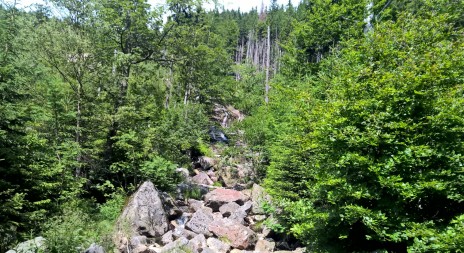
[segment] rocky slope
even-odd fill
[[[155,186],[150,182],[143,183],[138,190],[130,199],[117,223],[118,232],[114,239],[119,253],[152,253],[171,252],[206,253],[215,252],[219,253],[260,252],[291,252],[290,247],[274,235],[270,229],[264,225],[267,218],[262,206],[271,201],[261,186],[246,181],[251,178],[253,172],[245,160],[236,159],[232,162],[221,162],[220,155],[220,149],[215,148],[215,158],[205,157],[199,157],[190,170],[181,168],[176,171],[184,176],[184,183],[178,185],[175,196],[157,191]],[[301,247],[292,252],[304,252]],[[88,253],[96,253],[89,249]]]

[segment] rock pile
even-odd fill
[[[215,158],[205,157],[199,157],[191,170],[180,168],[176,170],[185,181],[177,186],[177,192],[171,196],[166,193],[158,192],[152,182],[144,182],[131,198],[117,223],[118,230],[115,242],[120,253],[163,253],[167,252],[210,253],[238,253],[245,252],[254,253],[277,252],[303,252],[302,248],[292,251],[278,251],[283,247],[271,238],[272,233],[265,225],[266,215],[262,205],[270,202],[270,198],[260,186],[249,181],[253,176],[252,165],[242,156],[216,159],[221,156],[216,154]],[[221,146],[214,147],[213,152],[219,155]]]
[[[213,252],[217,253],[264,252],[286,252],[284,251],[275,251],[275,242],[268,237],[270,230],[263,225],[263,221],[266,217],[261,207],[267,196],[259,185],[255,184],[251,190],[238,191],[233,189],[217,188],[211,190],[200,200],[191,199],[183,200],[175,200],[167,195],[157,192],[152,182],[145,182],[131,198],[126,208],[118,221],[118,235],[116,239],[118,251],[122,253],[150,253],[179,252],[206,253]]]

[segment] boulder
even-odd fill
[[[207,239],[207,243],[208,247],[218,253],[227,253],[229,250],[231,246],[229,244],[225,243],[218,239],[213,237],[211,237]]]
[[[243,224],[245,223],[244,220],[247,216],[252,207],[252,203],[251,201],[247,201],[234,212],[229,216],[229,219],[235,220],[240,223]]]
[[[256,253],[253,251],[241,250],[237,249],[233,249],[229,252],[232,253]]]
[[[184,168],[178,168],[175,170],[177,174],[179,174],[181,179],[183,180],[181,181],[188,181],[190,175],[190,171],[189,173],[188,169]]]
[[[204,202],[202,201],[197,200],[193,199],[189,199],[188,202],[190,209],[191,210],[194,212],[195,212],[201,208],[205,207],[204,206]]]
[[[229,189],[218,188],[208,193],[204,196],[204,200],[205,200],[207,206],[211,207],[214,211],[219,211],[219,208],[223,205],[230,202],[235,202],[240,205],[242,205],[247,199],[245,195],[238,191]]]
[[[216,251],[208,247],[205,248],[204,247],[201,253],[218,253]]]
[[[193,177],[192,178],[192,182],[197,184],[208,185],[213,185],[214,183],[210,178],[205,172],[200,172],[199,174]]]
[[[199,209],[193,214],[191,219],[187,222],[185,226],[190,230],[198,234],[203,234],[207,236],[211,236],[211,233],[208,228],[210,223],[214,221],[213,214],[211,208],[204,207]]]
[[[140,244],[134,248],[133,249],[131,252],[132,253],[150,253],[150,251],[148,247],[149,246],[147,246],[143,244]]]
[[[158,192],[155,188],[152,182],[146,180],[132,196],[123,211],[117,222],[117,226],[119,233],[127,236],[138,235],[143,235],[149,237],[159,237],[166,233],[168,229],[168,219],[163,207],[163,205]]]
[[[215,235],[219,238],[225,238],[229,241],[231,246],[238,249],[245,249],[249,248],[254,245],[257,239],[256,234],[252,230],[236,221],[227,218],[223,218],[225,219],[216,220],[212,222],[209,226],[209,230]]]
[[[186,252],[187,245],[189,242],[189,240],[183,237],[181,237],[173,242],[166,245],[160,250],[160,253],[172,253],[174,252],[179,253]]]
[[[94,243],[92,244],[91,244],[89,248],[84,251],[84,253],[105,253],[105,251],[103,247]]]
[[[173,236],[173,231],[171,230],[169,231],[161,237],[161,243],[164,245],[166,245],[174,241]]]
[[[135,236],[131,237],[130,242],[130,248],[133,250],[128,252],[135,253],[148,253],[148,249],[147,246],[144,245],[147,244],[147,237],[142,235],[139,236]]]
[[[253,218],[253,220],[259,222],[265,220],[267,218],[266,215],[254,215]]]
[[[190,240],[190,239],[194,239],[193,238],[198,235],[197,234],[182,227],[176,227],[173,231],[172,236],[173,234],[174,239],[178,239],[179,238],[184,237]]]
[[[178,208],[175,200],[168,194],[164,192],[160,192],[162,193],[159,193],[165,212],[167,215],[169,220],[173,220],[176,219],[181,216],[183,212]]]
[[[215,171],[212,169],[208,170],[206,173],[210,178],[215,177],[217,177]]]
[[[200,234],[194,237],[194,238],[190,240],[189,244],[190,246],[194,251],[201,252],[201,248],[202,249],[208,246],[207,245],[207,244],[205,236],[202,234]]]
[[[202,156],[198,158],[198,164],[200,165],[201,169],[206,171],[207,170],[211,169],[213,167],[217,164],[217,161],[210,157]]]
[[[130,242],[131,248],[135,249],[136,248],[140,245],[144,245],[147,244],[147,237],[145,236],[134,236],[130,238]]]
[[[258,240],[255,247],[255,252],[264,253],[272,252],[274,250],[275,246],[275,242],[271,242],[266,240]]]
[[[230,202],[223,205],[219,208],[219,212],[224,216],[222,217],[227,217],[231,216],[231,214],[236,212],[240,207],[241,206],[234,202]]]
[[[267,203],[271,203],[271,199],[269,195],[265,192],[264,188],[260,186],[257,184],[253,184],[252,191],[251,199],[253,203],[252,212],[255,214],[264,214],[263,204]]]

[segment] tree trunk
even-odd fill
[[[266,71],[266,76],[265,93],[265,103],[267,104],[269,101],[268,95],[269,93],[269,75],[270,57],[270,26],[268,26],[267,33],[268,31],[267,38],[267,54]]]

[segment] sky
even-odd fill
[[[258,11],[261,7],[262,0],[218,0],[219,3],[224,5],[226,9],[236,9],[240,8],[240,10],[245,12],[250,10],[255,7],[258,7]],[[37,3],[44,4],[44,0],[17,0],[16,1],[20,7],[26,7],[32,4]],[[149,0],[150,3],[155,4],[162,4],[166,1],[160,0]],[[288,5],[288,0],[277,0],[279,5]],[[291,0],[294,6],[298,4],[301,0]],[[2,2],[11,3],[16,0],[1,0]],[[270,0],[264,0],[264,5],[266,6],[270,4]],[[212,4],[209,5],[213,6]]]

